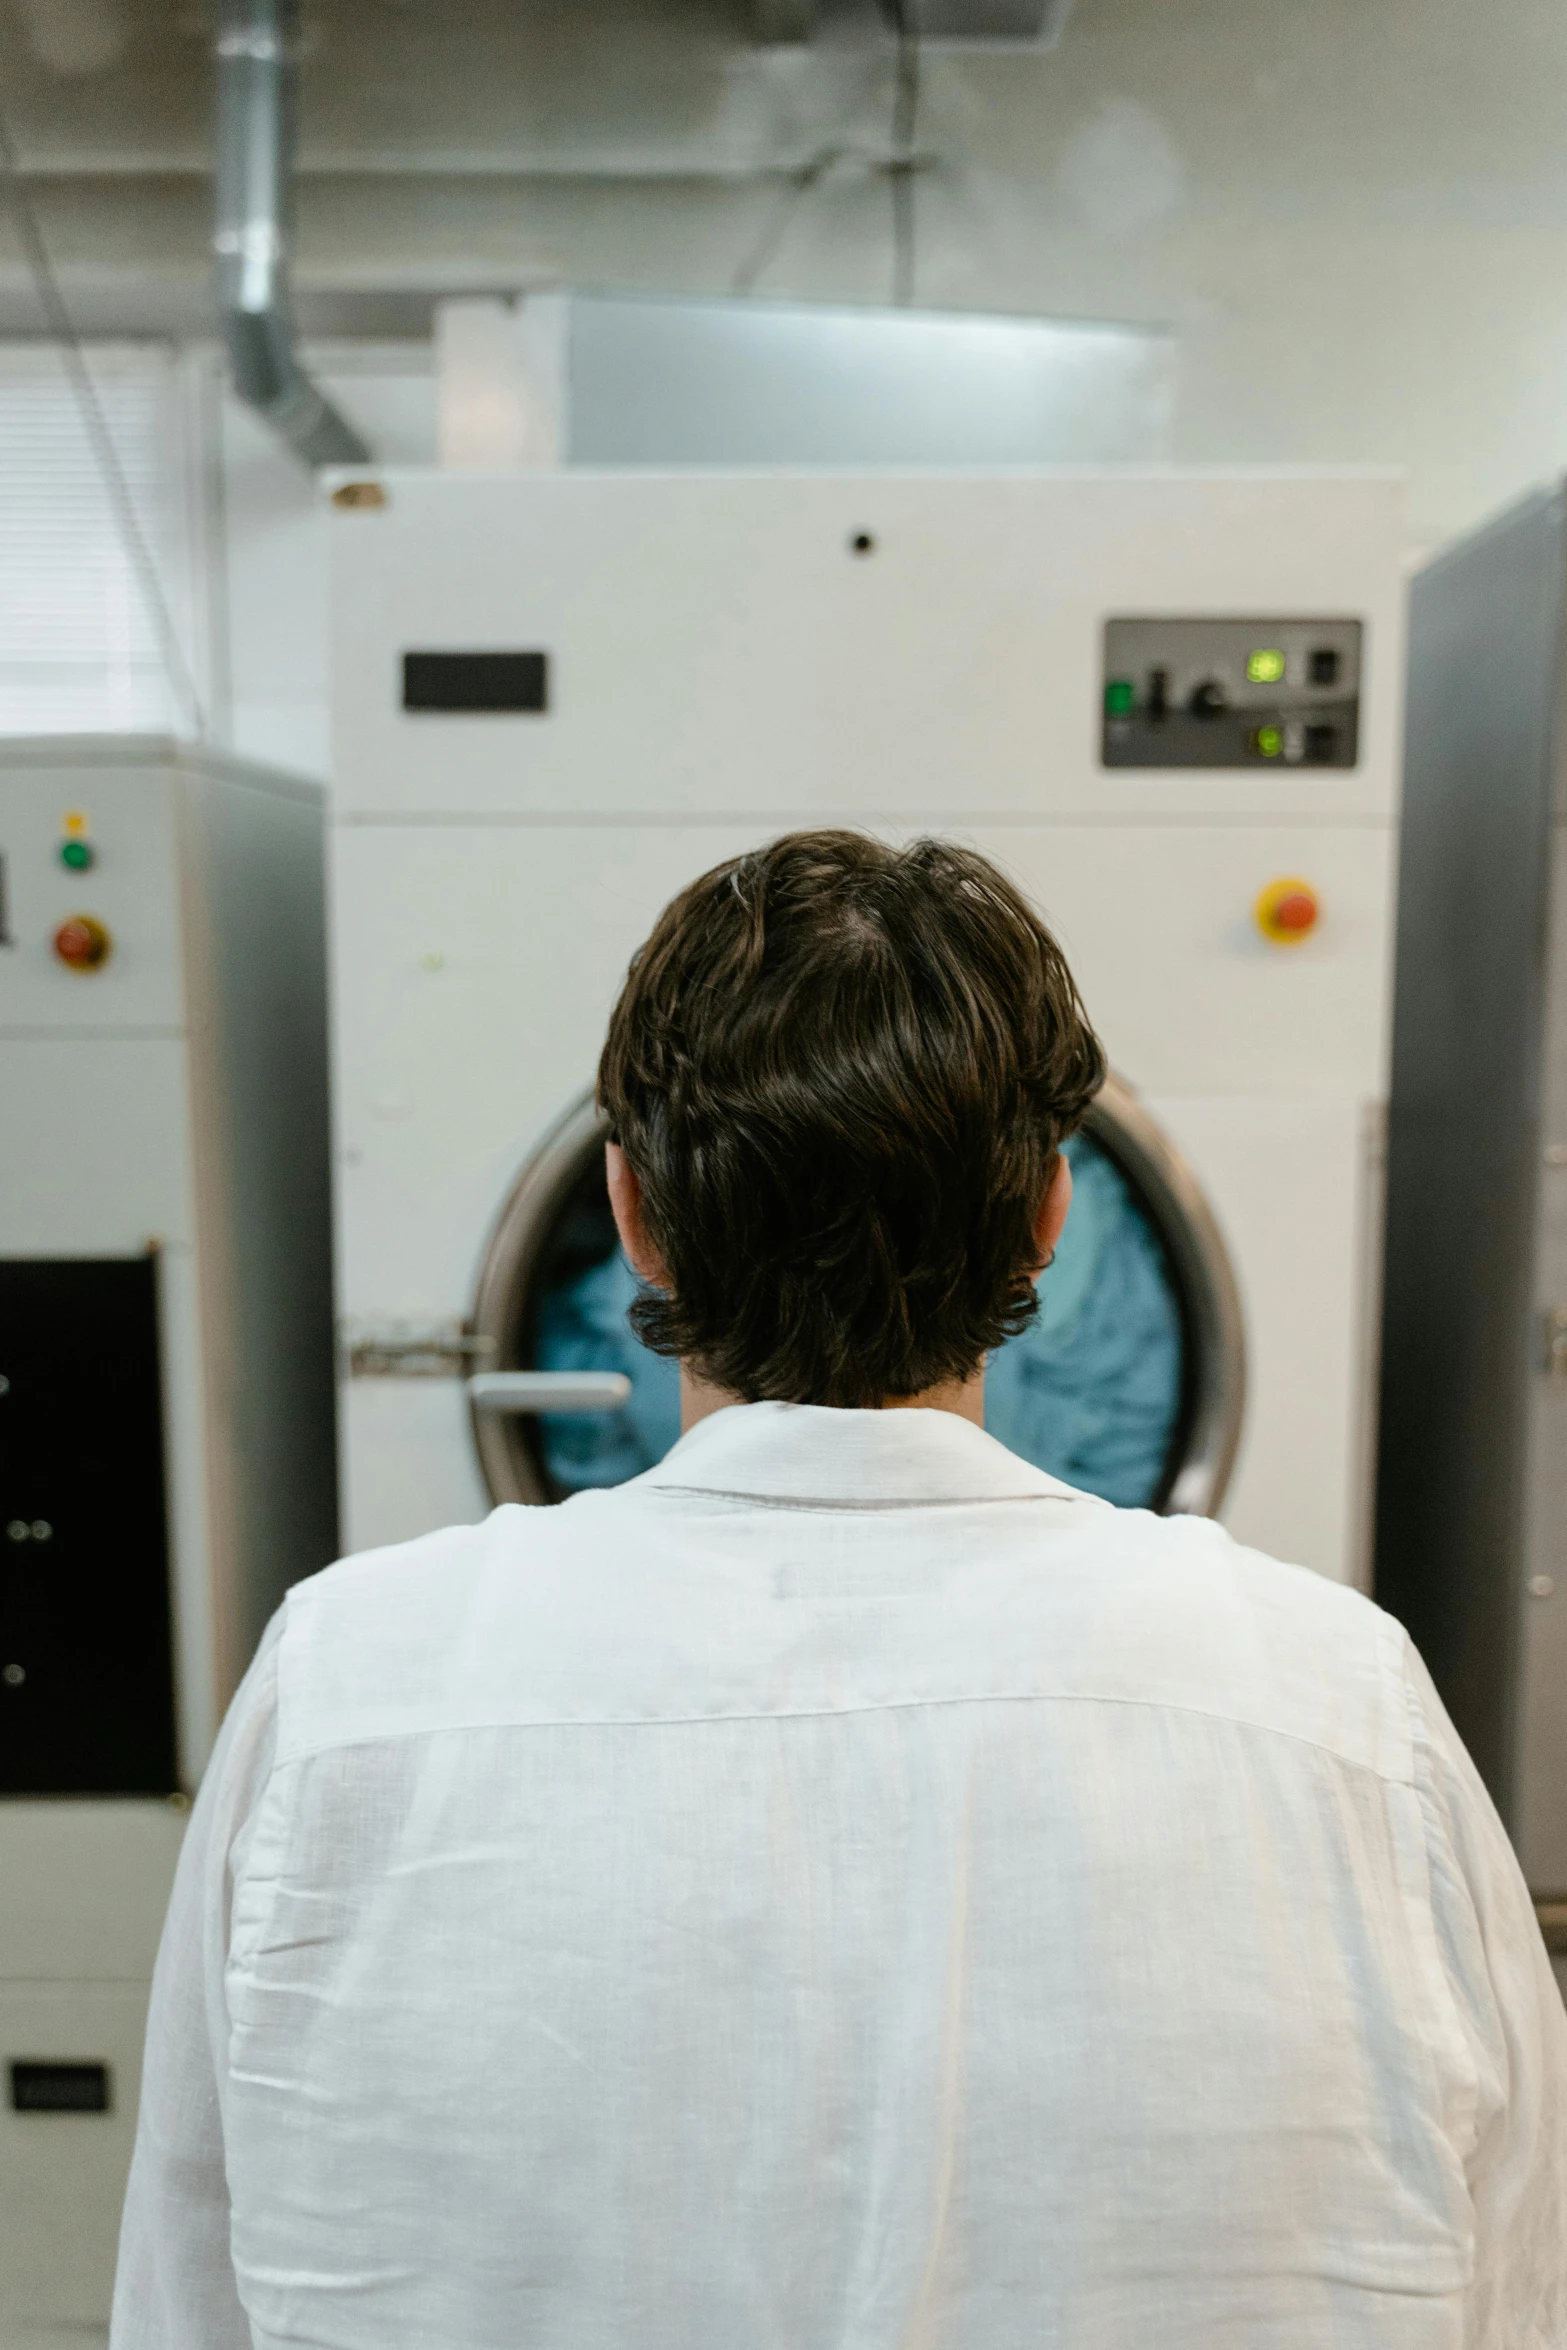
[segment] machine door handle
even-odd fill
[[[622,1409],[631,1395],[632,1382],[625,1374],[612,1372],[544,1372],[498,1371],[473,1374],[465,1384],[472,1408],[483,1413],[583,1412],[610,1411]]]

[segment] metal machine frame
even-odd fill
[[[1406,1622],[1512,1834],[1535,1893],[1555,1903],[1558,1947],[1567,1949],[1567,903],[1567,488],[1537,494],[1437,559],[1413,581],[1389,1149],[1375,1595]]]

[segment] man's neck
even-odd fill
[[[944,1411],[963,1417],[982,1427],[984,1415],[984,1367],[967,1379],[944,1382],[912,1396],[886,1397],[876,1409],[927,1409]],[[681,1367],[681,1422],[683,1434],[717,1411],[742,1402],[744,1398],[707,1382],[682,1362]]]

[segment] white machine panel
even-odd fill
[[[862,824],[893,838],[936,827],[972,842],[1016,874],[1060,934],[1115,1066],[1186,1156],[1228,1243],[1246,1318],[1250,1376],[1240,1456],[1225,1513],[1242,1537],[1341,1577],[1365,1571],[1367,1112],[1384,1091],[1390,883],[1402,660],[1400,499],[1385,479],[1175,475],[608,477],[571,473],[493,478],[389,475],[334,515],[337,762],[334,853],[340,1305],[350,1340],[395,1326],[458,1338],[502,1203],[545,1132],[590,1084],[607,1014],[631,953],[673,891],[709,865],[803,822]],[[1109,767],[1106,739],[1129,694],[1147,744],[1147,675],[1165,623],[1242,623],[1282,614],[1306,623],[1280,639],[1280,693],[1316,646],[1355,648],[1332,684],[1335,723],[1353,690],[1356,764],[1321,761],[1225,672],[1227,764],[1192,764],[1202,727],[1183,705],[1181,765]],[[384,1542],[486,1507],[456,1361],[416,1361],[424,1376],[352,1378],[344,1404],[344,1495],[351,1543]],[[442,671],[418,671],[404,708],[407,654],[534,656],[513,709],[439,706]],[[1294,877],[1317,892],[1321,920],[1298,946],[1270,943],[1253,918],[1259,892]],[[1143,647],[1138,679],[1112,678],[1107,647]]]
[[[609,1012],[631,955],[668,899],[698,872],[770,837],[760,826],[506,828],[488,824],[424,828],[352,826],[336,832],[336,956],[341,985],[338,1114],[342,1145],[339,1293],[347,1314],[429,1316],[461,1309],[471,1288],[477,1244],[538,1130],[590,1081]],[[1386,829],[1290,826],[1262,834],[1252,828],[952,828],[1011,871],[1057,928],[1118,1072],[1147,1094],[1374,1096],[1380,1085],[1389,840]],[[1251,920],[1252,902],[1273,873],[1309,869],[1327,908],[1319,936],[1299,952],[1269,947]],[[1179,972],[1179,1001],[1172,1005],[1160,975]]]
[[[0,2295],[0,2340],[11,2350],[64,2350],[65,2344],[102,2344],[113,2288],[121,2206],[135,2131],[147,1997],[146,1984],[0,1984],[0,2045],[45,2053],[52,2062],[102,2068],[107,2103],[102,2110],[19,2111],[0,2105],[0,2239],[4,2264]]]
[[[46,767],[0,774],[0,854],[4,861],[5,940],[0,1028],[58,1033],[139,1028],[178,1031],[185,1019],[178,885],[177,812],[153,745],[142,762],[122,763],[107,788],[104,768],[87,757],[56,754]],[[114,941],[111,962],[100,973],[69,969],[50,949],[58,925],[82,911],[105,922]],[[72,818],[84,823],[82,843],[93,862],[80,873],[61,866],[57,852]]]
[[[7,1173],[7,1247],[12,1254],[130,1254],[152,1241],[189,1249],[195,1240],[188,1154],[170,1148],[170,1137],[188,1132],[188,1069],[181,1033],[119,1033],[0,1035],[0,1086],[13,1153]]]
[[[188,1805],[224,1705],[283,1586],[334,1552],[321,801],[312,787],[154,739],[9,741],[0,766],[0,1744],[0,2346],[101,2338],[106,2323],[152,1963]]]
[[[385,475],[383,506],[352,506],[334,518],[334,791],[338,815],[753,817],[771,828],[841,814],[942,821],[1074,815],[1098,821],[1176,810],[1268,822],[1284,815],[1388,818],[1394,805],[1401,645],[1398,488],[1392,481],[1134,473],[946,476]],[[1230,618],[1281,613],[1360,618],[1368,647],[1360,764],[1356,770],[1108,772],[1100,761],[1104,624],[1119,614]],[[544,655],[548,708],[533,715],[466,713],[460,721],[402,707],[400,663],[408,652],[505,649]]]

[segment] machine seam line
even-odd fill
[[[960,831],[982,828],[1048,831],[1161,827],[1224,830],[1298,825],[1305,829],[1358,829],[1392,831],[1397,820],[1391,810],[1271,810],[1250,808],[1212,814],[1175,810],[1083,811],[1048,815],[1037,811],[929,810],[916,815],[877,809],[844,812],[819,809],[656,811],[561,811],[473,810],[343,811],[332,819],[335,829],[500,828],[525,829],[683,829],[853,822],[894,826],[901,830],[933,825]]]
[[[21,1041],[183,1041],[187,1032],[183,1026],[166,1024],[61,1026],[38,1024],[17,1024],[0,1028],[0,1042]]]

